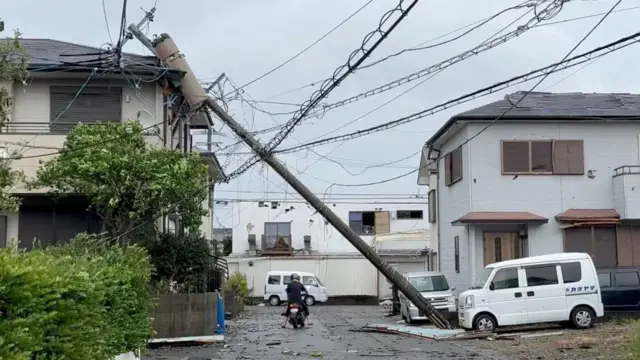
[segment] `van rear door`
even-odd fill
[[[278,274],[269,274],[267,277],[265,296],[266,299],[273,295],[278,295],[281,301],[285,301],[280,295],[282,288],[281,281],[282,283],[282,276]]]

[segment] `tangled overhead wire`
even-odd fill
[[[350,133],[309,142],[288,148],[274,151],[274,153],[288,153],[331,143],[350,140],[371,134],[377,132],[387,130],[437,113],[458,105],[496,92],[515,85],[539,78],[589,62],[621,49],[640,42],[640,32],[631,35],[562,61],[529,72],[472,92],[416,113],[403,117],[399,119]]]
[[[482,43],[475,47],[441,62],[420,70],[396,80],[342,100],[324,106],[325,112],[334,109],[377,95],[421,78],[449,67],[466,59],[492,49],[511,40],[540,25],[542,22],[550,20],[559,14],[563,8],[564,4],[573,0],[555,0],[540,11],[536,11],[538,6],[549,0],[534,0],[521,7],[532,7],[535,15],[524,24],[519,26],[511,32],[487,42]]]
[[[381,18],[377,28],[366,35],[360,47],[352,52],[349,56],[347,63],[337,68],[331,77],[323,82],[318,90],[311,95],[310,99],[303,103],[301,107],[276,135],[269,141],[265,147],[265,154],[269,154],[293,131],[294,127],[308,115],[327,95],[360,66],[391,33],[416,5],[419,0],[413,0],[406,9],[403,7],[405,0],[400,0],[397,6],[385,13]],[[262,159],[261,155],[257,155],[257,161],[251,159],[246,162],[228,176],[228,180],[235,178],[245,172],[254,163]],[[388,22],[391,22],[387,29],[383,29]],[[369,43],[373,41],[373,43],[369,48]],[[390,20],[396,15],[395,20]]]

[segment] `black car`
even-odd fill
[[[632,267],[620,267],[616,268],[601,268],[597,270],[601,293],[602,300],[605,311],[636,311],[640,310],[640,268]]]

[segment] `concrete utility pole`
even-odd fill
[[[154,52],[165,66],[181,70],[186,73],[181,83],[181,90],[186,100],[192,108],[207,107],[221,119],[242,140],[267,163],[319,213],[364,256],[421,311],[438,327],[448,329],[452,328],[448,321],[407,281],[364,241],[339,217],[317,197],[300,181],[273,155],[268,153],[267,149],[207,95],[175,43],[168,34],[162,34],[153,41]],[[139,38],[145,46],[145,40]],[[133,31],[134,36],[139,37]]]

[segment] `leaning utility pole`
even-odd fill
[[[206,106],[222,120],[243,141],[268,164],[343,236],[363,255],[422,312],[436,325],[440,328],[452,328],[449,323],[420,293],[369,246],[339,217],[317,197],[300,181],[272,154],[234,119],[229,115],[213,100],[207,95],[175,43],[169,35],[163,34],[153,41],[153,51],[165,66],[184,71],[185,75],[181,82],[181,91],[189,105],[195,109]],[[149,40],[142,36],[141,43],[146,44]],[[133,30],[134,36],[138,37],[142,34]]]

